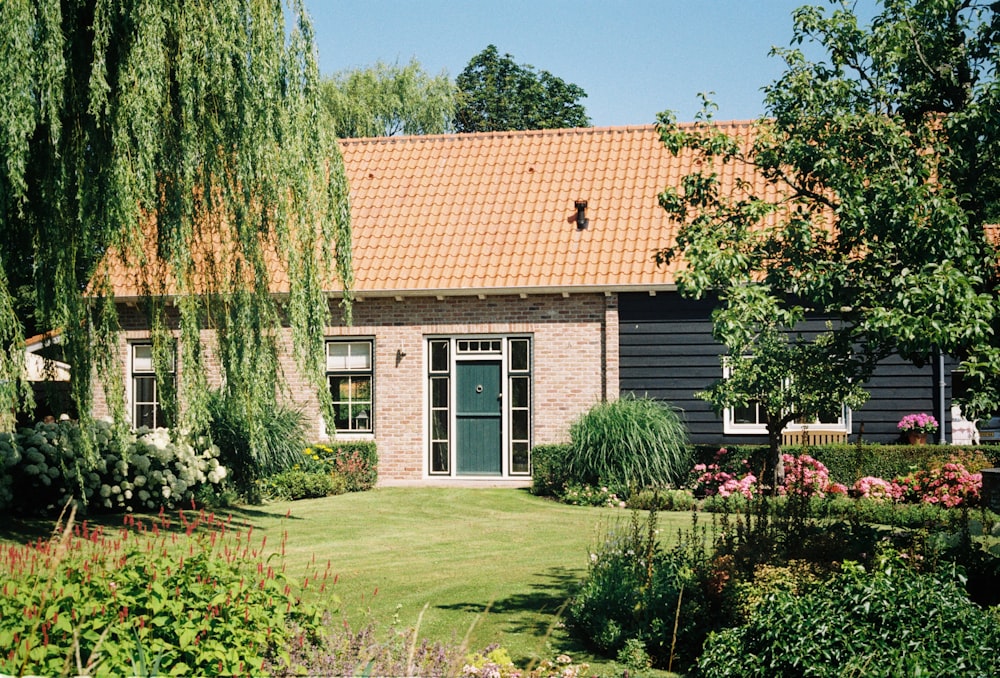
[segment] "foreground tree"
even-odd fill
[[[440,134],[450,131],[455,108],[455,86],[445,72],[433,77],[425,72],[415,59],[405,66],[389,65],[381,62],[369,67],[340,73],[322,83],[322,101],[336,136],[340,138],[372,137],[377,136]]]
[[[287,8],[296,23],[285,26],[285,7],[274,0],[146,1],[124,4],[102,0],[12,0],[0,10],[0,152],[0,308],[0,417],[30,400],[22,366],[24,324],[14,309],[8,268],[31,261],[38,321],[44,328],[63,328],[73,371],[73,391],[82,416],[89,412],[91,370],[101,375],[119,415],[124,398],[116,338],[117,320],[110,273],[116,267],[141,273],[163,262],[162,286],[146,289],[159,382],[165,385],[176,332],[180,339],[178,389],[186,401],[180,422],[191,429],[203,426],[206,414],[205,358],[199,344],[201,329],[217,329],[224,382],[234,401],[251,413],[273,402],[278,379],[276,329],[283,314],[292,326],[299,360],[322,393],[322,329],[330,312],[323,288],[335,274],[350,286],[349,217],[343,168],[334,143],[319,126],[318,74],[310,22],[298,0]],[[286,307],[279,309],[270,292],[268,256],[285,269],[291,282]],[[213,268],[195,266],[210,250],[217,257]]]
[[[710,103],[693,126],[678,126],[668,113],[660,118],[661,137],[673,153],[687,148],[700,156],[702,170],[661,194],[661,204],[683,223],[675,245],[658,253],[661,263],[682,257],[689,266],[679,275],[681,291],[696,296],[716,291],[723,302],[716,314],[715,333],[732,355],[734,382],[716,384],[704,395],[717,409],[743,405],[770,392],[769,428],[787,425],[789,415],[811,417],[862,394],[832,387],[833,383],[862,385],[878,361],[894,352],[920,363],[942,352],[959,358],[970,388],[964,411],[973,416],[994,410],[1000,401],[1000,310],[997,248],[988,233],[1000,196],[1000,102],[997,5],[963,0],[885,0],[869,26],[860,26],[848,3],[831,0],[828,7],[805,7],[795,11],[793,45],[811,42],[824,50],[826,58],[810,62],[797,47],[775,50],[786,62],[785,74],[765,90],[767,116],[756,123],[754,143],[745,145],[713,128]],[[720,192],[719,173],[730,163],[751,163],[765,180],[759,191],[747,186],[727,195]],[[763,359],[778,341],[789,369],[769,386],[751,377],[759,354]],[[806,312],[830,317],[834,324],[814,337],[796,338],[793,330]],[[825,378],[806,382],[792,365],[823,366]],[[778,430],[770,430],[772,467],[777,471]],[[799,394],[789,395],[790,380]]]
[[[496,47],[491,44],[472,59],[456,80],[458,98],[455,116],[455,129],[460,132],[475,132],[583,127],[589,126],[590,121],[580,100],[587,97],[585,91],[575,84],[568,83],[544,70],[536,71],[532,66],[517,64],[510,53],[500,56]]]

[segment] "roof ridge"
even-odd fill
[[[458,132],[422,135],[402,135],[367,137],[345,138],[337,139],[340,145],[362,145],[376,143],[428,143],[438,141],[447,141],[540,136],[555,136],[607,134],[630,132],[647,132],[656,128],[656,124],[632,124],[628,125],[541,129],[535,130],[506,130],[479,132]],[[758,120],[738,119],[737,120],[715,121],[709,124],[727,128],[745,127],[755,124]],[[684,122],[678,124],[682,127],[692,127],[704,124],[703,122]]]

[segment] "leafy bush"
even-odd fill
[[[918,501],[922,503],[939,504],[951,508],[962,505],[973,505],[978,502],[982,483],[982,475],[978,473],[969,473],[961,463],[949,462],[940,467],[929,470],[920,470],[896,481],[903,501]]]
[[[292,501],[302,499],[323,497],[342,494],[347,491],[346,479],[342,476],[324,472],[307,471],[300,469],[294,469],[272,475],[261,481],[261,493],[270,499]]]
[[[746,625],[711,635],[698,662],[698,674],[711,677],[854,676],[977,676],[1000,675],[1000,629],[994,617],[969,601],[954,568],[930,573],[914,572],[896,552],[883,553],[869,571],[857,564],[845,563],[843,570],[821,586],[810,587],[806,592],[777,589],[766,596],[750,615]]]
[[[532,476],[531,492],[536,495],[545,496],[555,496],[559,494],[564,486],[570,479],[568,464],[571,447],[567,444],[534,445],[531,454]]]
[[[695,494],[700,497],[718,495],[722,497],[727,497],[733,494],[738,494],[748,499],[752,499],[757,488],[757,478],[750,470],[750,463],[744,459],[741,463],[742,467],[741,472],[722,470],[726,467],[733,468],[726,448],[719,448],[712,462],[708,464],[702,463],[694,464],[689,483],[692,487]]]
[[[115,436],[109,423],[99,421],[94,424],[94,441],[96,445],[96,461],[89,465],[80,447],[81,431],[74,421],[58,421],[21,429],[14,434],[0,434],[0,476],[7,475],[7,480],[0,482],[0,510],[7,503],[24,512],[54,512],[71,500],[81,501],[88,507],[118,510],[153,510],[189,504],[202,485],[218,486],[227,475],[227,469],[219,464],[217,449],[205,440],[195,441],[197,448],[184,441],[174,441],[167,429],[141,429]]]
[[[305,432],[302,413],[280,403],[266,410],[267,418],[251,418],[235,399],[227,398],[223,392],[213,392],[208,401],[210,419],[209,430],[211,438],[220,451],[220,459],[231,472],[231,484],[250,501],[258,501],[257,490],[257,481],[268,476],[290,469],[301,460],[301,453],[305,446]]]
[[[682,482],[690,466],[690,452],[687,446],[687,431],[675,411],[653,399],[629,396],[596,405],[570,426],[571,450],[567,465],[569,476],[576,482],[610,487],[617,492],[629,492],[649,487],[661,488]]]
[[[372,441],[340,441],[330,444],[316,444],[305,449],[303,453],[308,468],[318,468],[327,473],[339,476],[343,478],[347,492],[367,491],[374,488],[377,482],[378,457],[376,443]]]
[[[710,620],[705,607],[705,600],[696,573],[705,569],[704,553],[686,543],[668,551],[662,550],[657,538],[656,511],[650,513],[644,527],[634,512],[628,530],[611,530],[597,552],[592,554],[589,572],[567,608],[567,628],[587,645],[605,656],[615,657],[629,645],[634,653],[635,643],[629,644],[630,640],[638,641],[657,666],[664,668],[672,665],[682,667],[694,660],[708,631]],[[674,633],[675,618],[679,620],[676,637]]]
[[[0,673],[10,675],[120,675],[153,674],[159,666],[166,672],[184,675],[254,674],[261,671],[266,656],[276,663],[287,661],[291,622],[311,632],[319,618],[317,610],[301,603],[281,572],[282,565],[266,552],[263,539],[259,544],[229,523],[203,513],[192,519],[180,512],[182,533],[175,532],[166,513],[150,526],[126,517],[126,526],[116,532],[70,523],[51,541],[0,550],[0,576],[3,582],[0,609]]]

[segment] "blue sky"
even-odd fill
[[[658,111],[671,108],[683,122],[691,119],[700,107],[698,92],[714,91],[720,120],[755,118],[763,113],[761,88],[781,75],[781,60],[767,56],[771,47],[790,45],[793,10],[809,0],[366,0],[304,0],[315,24],[321,71],[327,75],[381,61],[405,63],[415,57],[430,74],[445,71],[454,79],[473,56],[492,43],[503,53],[510,53],[518,63],[532,65],[582,87],[589,95],[583,102],[595,126],[653,123]]]

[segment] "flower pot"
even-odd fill
[[[927,442],[928,433],[924,432],[911,432],[907,433],[909,444],[914,445],[925,445]]]

